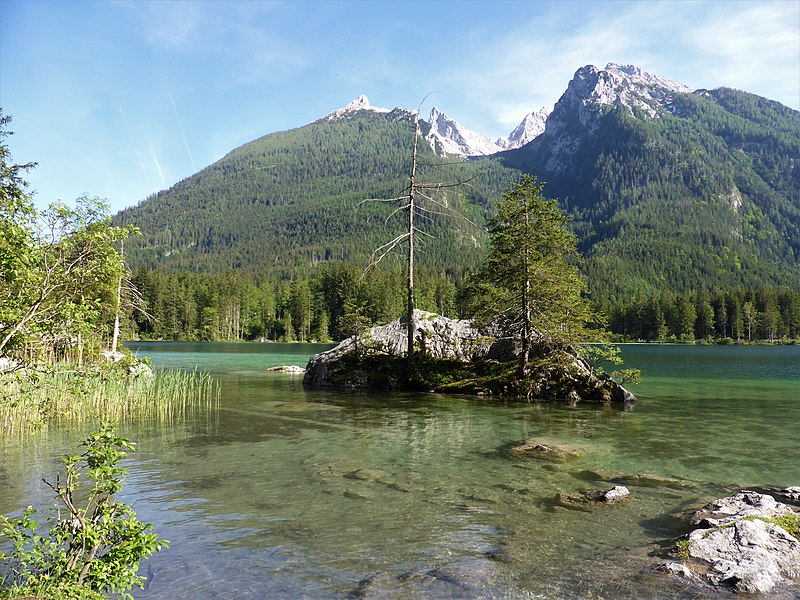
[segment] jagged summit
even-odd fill
[[[589,65],[579,68],[547,120],[544,133],[536,141],[538,149],[548,154],[546,169],[552,173],[559,173],[568,169],[583,141],[596,135],[605,108],[610,107],[627,109],[635,116],[642,118],[658,118],[660,114],[673,113],[673,102],[677,94],[692,93],[692,89],[685,85],[650,73],[636,66],[607,63],[605,70]]]
[[[437,107],[433,107],[430,114],[429,121],[431,128],[426,139],[437,154],[457,155],[463,157],[470,157],[491,155],[503,149],[487,137],[466,128],[456,121],[440,111]]]
[[[614,106],[625,106],[631,109],[639,109],[651,117],[656,117],[660,108],[667,108],[676,93],[691,93],[692,89],[680,83],[652,74],[632,65],[621,65],[610,62],[603,71],[592,65],[588,65],[577,70],[566,91],[557,104],[556,110],[565,103],[574,105],[579,103],[585,106],[609,105]]]
[[[521,147],[530,142],[544,132],[547,118],[551,113],[553,109],[550,107],[543,107],[537,111],[533,111],[525,116],[522,121],[511,133],[507,138],[498,138],[495,143],[504,150],[509,150]]]
[[[371,105],[367,96],[362,94],[345,106],[334,111],[325,116],[324,119],[329,120],[334,120],[359,111],[370,111],[378,113],[387,113],[391,111],[385,108],[375,107]]]
[[[430,112],[429,122],[432,127],[426,139],[437,154],[455,155],[464,158],[471,158],[491,155],[503,151],[520,147],[530,142],[544,131],[546,119],[553,109],[544,107],[525,116],[519,125],[505,138],[499,138],[494,141],[487,137],[468,129],[435,107]]]
[[[691,88],[679,82],[676,82],[667,78],[653,74],[633,65],[623,65],[611,62],[606,65],[605,70],[622,74],[630,78],[630,81],[638,84],[659,87],[679,93],[689,93],[693,91]]]

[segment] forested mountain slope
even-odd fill
[[[408,184],[414,128],[413,113],[398,109],[388,112],[369,110],[341,111],[298,129],[271,134],[239,147],[219,161],[170,188],[117,215],[117,222],[138,225],[144,234],[138,245],[125,252],[132,266],[162,266],[172,270],[219,271],[231,268],[305,274],[314,263],[339,259],[365,265],[375,248],[397,236],[404,225],[400,214],[386,221],[395,207],[381,202],[362,202],[369,199],[390,199],[402,194]],[[501,166],[497,160],[471,162],[437,157],[423,142],[418,167],[418,181],[447,183],[467,181],[465,185],[434,192],[438,200],[453,208],[457,216],[433,214],[421,227],[432,237],[426,237],[421,262],[435,270],[459,270],[476,265],[482,257],[483,221],[496,195],[519,175],[512,169]]]
[[[779,286],[800,287],[800,114],[771,100],[729,89],[691,92],[645,79],[635,68],[610,65],[605,72],[588,66],[578,71],[548,120],[545,133],[525,147],[502,155],[504,164],[536,174],[548,183],[547,189],[573,217],[594,295],[602,299],[657,294],[662,290]]]
[[[634,336],[657,337],[662,325],[645,324],[646,319],[672,319],[675,335],[689,336],[695,319],[699,323],[711,292],[716,315],[728,314],[715,328],[726,337],[733,329],[732,308],[749,302],[765,315],[771,302],[783,308],[786,333],[799,331],[800,318],[780,294],[800,295],[800,113],[767,99],[731,89],[695,90],[631,66],[608,64],[604,70],[589,66],[579,69],[546,121],[544,133],[521,148],[474,160],[436,156],[428,145],[420,143],[419,180],[429,183],[467,181],[465,185],[439,190],[437,198],[467,218],[430,213],[419,259],[423,284],[428,276],[431,289],[459,283],[460,275],[473,269],[485,258],[485,220],[504,190],[525,171],[546,182],[545,195],[558,198],[578,236],[591,297],[618,322],[639,322],[618,328]],[[260,280],[308,281],[313,295],[327,269],[343,261],[360,272],[376,248],[403,232],[402,215],[387,218],[397,206],[363,200],[396,197],[407,187],[413,135],[413,112],[376,109],[362,99],[304,127],[268,135],[240,147],[207,168],[116,216],[116,224],[137,224],[145,234],[125,245],[126,257],[132,266],[213,274],[239,268]],[[392,318],[402,296],[401,264],[386,264],[390,290],[375,313]],[[679,328],[677,306],[694,303],[696,315]],[[335,306],[325,306],[332,328],[336,331]],[[694,329],[701,337],[708,328],[708,318]],[[423,122],[423,137],[431,128]]]

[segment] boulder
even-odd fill
[[[744,490],[738,494],[713,501],[694,513],[690,519],[691,525],[699,525],[704,528],[713,527],[718,527],[729,524],[747,517],[768,518],[774,518],[793,513],[792,508],[776,500],[771,495],[763,494],[749,490]]]
[[[800,577],[800,541],[780,525],[782,519],[795,513],[792,508],[775,500],[772,496],[746,490],[733,496],[719,499],[707,505],[694,513],[691,519],[692,524],[698,526],[679,544],[681,558],[695,571],[711,584],[729,587],[740,593],[770,594],[776,587],[790,584],[792,580]]]

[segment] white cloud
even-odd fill
[[[779,100],[796,109],[800,109],[800,2],[769,2],[745,5],[741,10],[721,12],[686,33],[686,39],[697,55],[702,56],[709,81],[703,83],[705,87],[727,86],[741,89]]]

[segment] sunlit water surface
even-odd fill
[[[171,547],[142,564],[148,583],[134,598],[631,598],[708,597],[688,584],[645,572],[660,559],[652,555],[685,530],[673,515],[743,486],[800,484],[800,347],[624,346],[625,366],[642,369],[642,384],[634,389],[640,401],[630,413],[605,407],[515,403],[461,396],[362,393],[304,390],[299,376],[265,374],[265,368],[282,364],[304,364],[310,354],[326,347],[274,344],[151,344],[133,346],[157,366],[210,370],[222,383],[221,403],[167,423],[139,422],[122,426],[123,434],[137,441],[141,450],[126,462],[130,472],[122,495]],[[47,506],[51,496],[41,477],[53,478],[62,455],[71,453],[92,427],[0,439],[0,513],[17,515],[24,505]],[[631,485],[632,502],[585,511],[566,509],[553,501],[557,493],[604,487],[586,471],[613,471],[623,475],[652,474],[681,481],[661,488]],[[507,448],[530,437],[577,448],[581,456],[566,462],[513,458]]]

